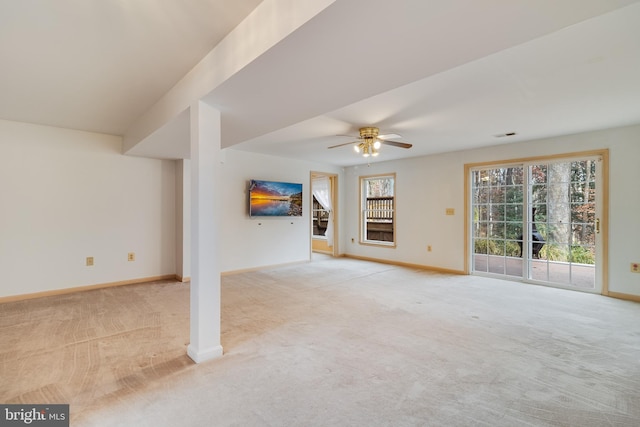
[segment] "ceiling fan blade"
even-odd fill
[[[412,147],[412,144],[401,142],[386,140],[381,140],[382,145],[383,144],[407,149]]]
[[[358,143],[361,141],[351,141],[349,142],[340,144],[328,147],[330,149],[339,147],[356,143]]]
[[[395,134],[385,134],[383,135],[378,135],[377,138],[381,140],[394,139],[401,139],[402,137],[401,135]]]

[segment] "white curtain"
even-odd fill
[[[329,214],[325,235],[327,238],[327,242],[328,246],[333,246],[333,215],[331,201],[331,183],[328,176],[319,176],[312,179],[312,194],[320,204]]]

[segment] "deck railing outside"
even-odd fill
[[[366,199],[367,221],[370,222],[393,222],[394,206],[394,197],[371,197]]]
[[[366,199],[366,239],[370,241],[394,242],[394,197],[371,197]]]

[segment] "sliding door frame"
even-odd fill
[[[602,295],[609,295],[608,278],[609,255],[608,240],[609,196],[609,149],[565,153],[559,154],[512,159],[508,159],[466,164],[464,166],[464,222],[465,226],[464,239],[464,274],[471,274],[471,258],[472,254],[471,235],[471,229],[472,225],[470,216],[471,210],[471,174],[473,169],[482,168],[500,167],[506,164],[523,164],[541,162],[558,161],[564,159],[586,157],[600,157],[602,161],[600,184],[602,205],[600,219],[601,249],[600,257],[602,276]],[[518,280],[507,276],[505,279]]]

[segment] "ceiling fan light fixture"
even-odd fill
[[[379,155],[379,150],[384,144],[402,148],[411,148],[412,144],[390,140],[390,138],[401,138],[401,136],[396,134],[391,134],[379,135],[379,129],[376,127],[363,127],[359,129],[359,140],[335,145],[327,148],[335,148],[347,145],[354,144],[353,148],[355,152],[367,158],[371,156],[375,157]],[[337,135],[340,136],[349,136],[347,135]]]

